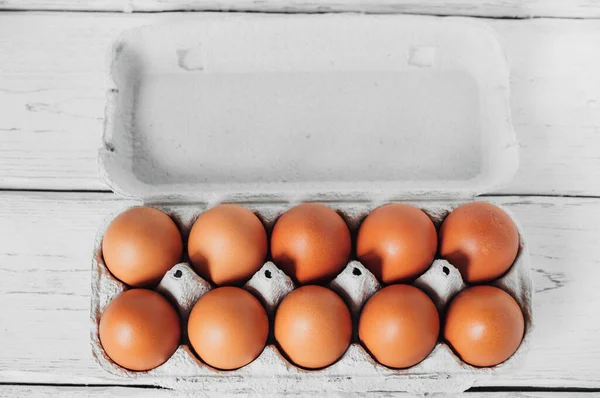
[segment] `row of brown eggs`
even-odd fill
[[[373,295],[366,303],[359,317],[358,328],[358,339],[377,362],[392,368],[406,368],[416,365],[427,357],[438,342],[440,331],[440,319],[436,306],[428,295],[414,286],[403,284],[388,285]],[[219,370],[235,370],[255,360],[264,349],[269,335],[269,321],[264,308],[258,299],[247,291],[237,287],[220,287],[209,292],[200,298],[190,313],[187,332],[190,345],[202,361]],[[280,350],[291,362],[305,369],[321,369],[335,363],[349,347],[353,333],[351,313],[345,303],[333,290],[317,285],[305,285],[293,291],[283,299],[276,311],[274,323],[274,336]],[[109,304],[100,319],[99,336],[105,352],[116,363],[131,370],[149,370],[166,362],[179,346],[181,336],[180,321],[176,311],[167,300],[158,293],[145,289],[132,289],[121,294]],[[509,294],[496,287],[482,285],[465,289],[455,297],[448,307],[442,337],[465,362],[477,366],[493,366],[506,360],[519,348],[524,332],[524,318],[519,306]]]
[[[391,285],[376,293],[366,304],[359,320],[358,335],[363,345],[377,361],[389,367],[400,368],[412,366],[426,357],[438,340],[440,325],[438,312],[428,296],[412,286],[392,284],[416,278],[429,267],[437,251],[457,267],[467,282],[483,282],[499,278],[512,264],[518,252],[518,232],[510,217],[494,205],[476,202],[460,206],[445,219],[438,234],[430,218],[421,210],[405,204],[386,205],[374,210],[363,222],[358,231],[356,245],[357,258],[381,281]],[[282,300],[275,317],[274,336],[282,352],[298,366],[311,369],[325,367],[336,361],[345,351],[352,335],[352,323],[346,304],[332,291],[312,284],[326,283],[339,273],[350,257],[352,237],[344,220],[332,209],[320,204],[302,204],[289,210],[278,219],[271,234],[271,255],[274,262],[302,286]],[[235,287],[222,287],[209,292],[199,300],[189,318],[188,335],[191,346],[202,360],[218,369],[236,369],[254,360],[264,348],[269,331],[268,321],[262,305],[250,293]],[[239,205],[220,205],[201,214],[192,227],[188,241],[188,256],[199,275],[219,286],[242,284],[261,267],[268,253],[268,238],[264,226],[255,214]],[[151,369],[166,361],[179,344],[181,332],[177,313],[165,298],[150,290],[133,289],[117,297],[102,314],[99,333],[104,350],[117,364],[133,370]],[[518,348],[523,335],[524,322],[520,308],[511,296],[499,289],[487,286],[476,286],[460,293],[447,310],[444,337],[465,362],[478,366],[492,366],[505,360]],[[181,261],[183,250],[181,234],[171,217],[156,209],[139,207],[121,213],[108,227],[102,243],[105,264],[117,278],[134,287],[154,287],[173,265]]]
[[[384,284],[405,282],[416,278],[430,267],[439,249],[440,255],[458,268],[467,283],[488,282],[501,276],[510,268],[517,255],[519,244],[517,228],[509,216],[499,208],[489,203],[474,202],[457,207],[444,221],[438,234],[432,221],[421,209],[405,204],[392,204],[379,207],[368,215],[359,228],[356,241],[356,256]],[[326,205],[306,203],[296,206],[284,213],[276,222],[271,235],[270,250],[273,262],[300,285],[326,283],[333,279],[345,266],[351,254],[351,233],[340,215]],[[199,275],[217,286],[240,285],[251,277],[263,265],[268,253],[268,240],[267,233],[260,219],[248,209],[234,205],[219,205],[201,214],[194,223],[190,232],[187,246],[190,261]],[[183,245],[180,232],[172,219],[158,209],[137,207],[124,212],[111,222],[103,238],[102,247],[105,264],[113,275],[130,286],[139,287],[151,287],[157,284],[168,270],[182,259]]]

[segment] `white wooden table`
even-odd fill
[[[193,18],[193,14],[163,13],[125,13],[121,11],[148,11],[234,8],[252,10],[297,9],[308,11],[327,9],[372,10],[493,17],[485,20],[496,31],[505,45],[512,69],[512,115],[521,148],[521,166],[514,181],[485,199],[508,206],[520,220],[531,245],[537,327],[526,365],[521,371],[478,381],[474,396],[515,396],[559,396],[600,390],[600,18],[600,0],[451,0],[447,1],[379,0],[367,8],[364,1],[343,1],[273,0],[111,0],[99,3],[89,0],[0,0],[0,37],[0,396],[83,396],[180,396],[170,391],[146,388],[105,374],[93,361],[89,344],[90,258],[94,236],[103,217],[129,204],[108,191],[98,173],[96,157],[102,131],[106,65],[104,58],[109,43],[121,30],[174,18]],[[506,19],[514,16],[548,18]]]

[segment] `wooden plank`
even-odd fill
[[[600,74],[591,72],[588,68],[600,69],[600,23],[579,23],[582,21],[539,21],[524,22],[530,26],[525,27],[514,21],[494,21],[491,25],[495,28],[504,44],[511,67],[511,85],[512,119],[520,146],[520,168],[512,182],[499,193],[567,195],[591,195],[600,196],[600,107]]]
[[[112,11],[137,12],[152,11],[197,11],[216,10],[302,12],[345,11],[357,11],[460,16],[521,18],[544,17],[575,18],[600,18],[600,4],[594,0],[493,0],[489,1],[471,0],[428,0],[424,1],[412,0],[381,0],[366,2],[358,0],[330,0],[326,1],[298,0],[279,1],[273,0],[122,0],[95,1],[86,0],[5,0],[0,3],[0,10],[29,10]]]
[[[36,193],[0,192],[0,304],[0,383],[14,383],[125,384],[130,382],[105,374],[94,362],[89,344],[90,263],[94,238],[101,221],[110,214],[132,204],[107,193]],[[528,358],[523,370],[490,378],[480,378],[477,386],[600,387],[597,360],[600,356],[600,313],[596,310],[600,305],[600,294],[596,276],[600,275],[597,251],[598,229],[600,222],[600,199],[583,198],[497,197],[487,199],[506,206],[515,213],[522,225],[530,245],[535,290],[534,313],[537,324]]]
[[[191,18],[201,20],[206,14],[168,14],[16,13],[0,13],[0,149],[0,188],[26,189],[107,190],[97,170],[97,150],[100,146],[103,118],[106,62],[104,58],[110,42],[123,30],[151,23]],[[512,67],[512,103],[513,119],[521,147],[521,167],[515,178],[501,193],[513,194],[600,195],[600,73],[600,20],[536,20],[522,21],[496,20],[488,22],[505,45]]]
[[[75,386],[71,387],[53,386],[30,386],[6,385],[0,387],[0,395],[5,398],[39,397],[41,398],[59,396],[63,398],[78,398],[84,396],[89,398],[106,397],[138,397],[142,398],[146,397],[169,398],[174,397],[181,398],[198,396],[198,393],[185,393],[171,390],[131,387],[95,387]],[[466,398],[502,398],[506,397],[525,398],[564,398],[573,396],[573,392],[514,392],[470,392],[462,395]],[[338,398],[390,398],[391,394],[382,392],[365,394],[345,393],[337,392],[334,396]],[[234,394],[235,398],[258,397],[256,393],[247,391]],[[282,396],[293,398],[306,398],[314,396],[314,394],[299,394],[289,393]],[[406,393],[393,393],[394,397],[404,398],[415,397],[415,395]],[[203,392],[202,397],[222,397],[223,394]],[[446,398],[456,397],[456,394],[435,394],[436,398]],[[577,392],[577,396],[586,397],[594,393]],[[283,395],[260,394],[260,397],[279,397]]]
[[[0,188],[106,189],[98,174],[96,155],[101,143],[105,89],[106,85],[105,71],[106,67],[105,55],[110,41],[123,29],[143,24],[150,21],[125,15],[114,16],[110,14],[49,14],[1,13],[0,18],[0,125]]]
[[[90,398],[105,397],[134,398],[141,397],[171,398],[174,397],[185,398],[186,394],[170,390],[147,388],[125,387],[90,387],[82,386],[78,387],[46,386],[30,386],[6,385],[0,387],[0,396],[7,398],[36,397],[37,398],[51,397],[74,398],[86,397]],[[189,394],[190,398],[193,395]]]
[[[127,4],[126,0],[105,0],[101,1],[87,0],[4,0],[0,2],[0,10],[19,10],[23,11],[36,10],[63,11],[127,11],[124,6]]]

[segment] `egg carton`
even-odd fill
[[[520,305],[525,319],[525,336],[517,352],[504,363],[488,368],[477,368],[464,363],[441,339],[428,357],[415,366],[405,369],[390,369],[376,362],[362,346],[356,337],[357,323],[363,304],[382,286],[366,267],[354,259],[327,285],[343,298],[351,310],[354,325],[352,342],[345,354],[335,364],[320,370],[308,370],[297,367],[280,353],[271,332],[265,349],[257,359],[245,367],[231,371],[217,370],[202,362],[191,350],[186,336],[187,320],[192,307],[201,296],[215,287],[196,274],[186,259],[169,270],[155,289],[177,306],[182,322],[182,343],[170,359],[157,368],[147,371],[131,371],[118,366],[106,355],[99,340],[98,327],[101,314],[110,301],[129,287],[113,277],[103,262],[101,244],[103,233],[111,218],[99,232],[95,245],[93,265],[91,320],[91,337],[94,356],[101,367],[112,374],[154,385],[182,390],[229,391],[250,390],[260,393],[274,392],[373,391],[407,391],[415,393],[442,392],[459,392],[470,388],[476,380],[519,368],[527,350],[533,328],[532,309],[532,285],[527,245],[519,228],[520,243],[517,258],[507,273],[491,283],[512,295]],[[445,260],[436,258],[428,270],[412,283],[430,296],[438,308],[443,325],[445,307],[455,295],[466,287],[457,268]],[[267,261],[242,287],[261,299],[272,324],[278,303],[296,287],[292,280],[271,261]],[[185,241],[195,220],[203,210],[201,205],[153,205],[168,214],[177,222]],[[364,203],[326,203],[343,217],[354,237],[361,222],[377,205]],[[292,204],[248,204],[243,205],[256,213],[270,233],[275,222]],[[438,229],[443,220],[460,202],[411,202],[428,214]]]
[[[109,74],[103,142],[99,154],[100,172],[114,193],[163,210],[178,222],[185,242],[191,226],[200,212],[219,203],[237,203],[256,211],[269,232],[278,216],[297,202],[324,202],[342,214],[354,236],[363,217],[381,204],[409,200],[429,214],[437,227],[450,210],[477,195],[499,189],[512,179],[518,167],[518,146],[510,115],[509,68],[503,48],[488,25],[471,19],[392,15],[331,14],[305,15],[191,13],[172,17],[167,23],[137,28],[123,33],[108,50]],[[389,369],[375,362],[354,337],[346,354],[332,366],[311,372],[290,364],[278,351],[271,335],[262,355],[246,367],[230,372],[214,370],[193,355],[185,337],[185,323],[192,304],[212,286],[198,277],[184,261],[168,272],[157,289],[177,305],[183,322],[182,345],[166,363],[148,372],[130,372],[114,364],[105,354],[98,339],[98,321],[104,307],[127,286],[113,278],[102,262],[101,243],[104,226],[97,237],[92,280],[92,347],[100,366],[113,374],[171,388],[197,390],[276,392],[382,391],[447,392],[466,390],[476,381],[519,368],[533,330],[529,258],[520,228],[520,251],[511,271],[493,283],[512,294],[524,311],[526,332],[520,348],[507,362],[492,368],[476,368],[463,363],[442,341],[423,362],[404,370]],[[381,286],[358,261],[351,261],[329,286],[349,303],[355,323],[364,301]],[[430,294],[442,316],[448,300],[464,286],[457,269],[439,258],[414,284]],[[276,305],[293,287],[291,280],[269,261],[244,286],[264,302],[272,322]]]

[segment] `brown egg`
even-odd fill
[[[188,242],[188,251],[191,262],[199,275],[217,285],[233,285],[242,284],[261,268],[266,258],[268,248],[267,235],[263,225],[257,216],[249,210],[237,205],[226,204],[214,207],[201,214],[192,227]]]
[[[158,284],[168,270],[181,261],[183,249],[182,238],[176,224],[169,216],[157,209],[146,207],[135,207],[124,212],[115,218],[108,227],[103,237],[102,246],[103,257],[106,265],[114,276],[128,285],[136,287],[152,287]]]
[[[257,358],[264,349],[269,331],[269,322],[264,308],[256,297],[241,288],[233,287],[222,287],[213,290],[202,296],[192,309],[188,323],[188,335],[190,343],[197,354],[204,362],[213,367],[224,370],[232,370],[245,366]]]
[[[136,371],[150,370],[164,363],[171,357],[178,347],[181,333],[179,317],[175,309],[163,296],[151,290],[141,289],[133,289],[124,292],[115,298],[106,308],[101,316],[99,326],[99,338],[106,354],[116,363],[125,368]]]
[[[467,289],[460,293],[450,304],[447,310],[444,337],[457,354],[466,362],[474,366],[485,367],[493,366],[502,363],[515,353],[521,343],[524,332],[524,319],[523,314],[517,302],[509,294],[498,288],[490,286],[476,286]]]
[[[330,281],[343,269],[349,259],[351,248],[351,239],[349,230],[342,217],[330,208],[320,204],[306,203],[297,206],[289,210],[278,219],[273,230],[271,240],[271,252],[274,263],[279,267],[289,276],[300,284],[323,283]]]
[[[274,330],[275,338],[284,355],[297,365],[304,368],[313,369],[323,368],[334,363],[342,356],[349,346],[352,334],[352,324],[350,312],[343,300],[334,292],[322,286],[309,285],[301,287],[293,291],[282,300],[276,312]]]
[[[374,274],[377,279],[386,284],[396,283],[416,278],[427,270],[433,262],[437,249],[437,232],[432,221],[421,209],[405,204],[390,204],[375,209],[362,223],[359,230],[357,240],[357,255],[360,261]]]
[[[390,285],[377,292],[367,302],[362,311],[359,322],[359,337],[364,346],[379,363],[392,368],[406,368],[417,364],[429,355],[438,341],[440,326],[438,311],[432,300],[423,292],[417,288],[409,285]]]
[[[472,202],[461,206],[450,213],[444,221],[440,230],[440,255],[458,268],[464,280],[470,283],[479,283],[491,281],[503,275],[512,265],[517,255],[519,247],[519,236],[516,226],[510,217],[502,210],[493,204],[482,202]]]

